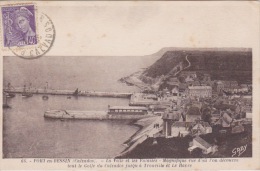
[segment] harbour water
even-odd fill
[[[43,100],[41,95],[35,95],[29,98],[24,98],[17,94],[14,98],[8,99],[8,103],[12,108],[3,110],[3,152],[4,158],[14,158],[47,157],[100,158],[108,158],[116,156],[126,147],[121,144],[125,141],[139,129],[127,123],[130,121],[114,121],[68,120],[63,121],[45,118],[43,117],[44,111],[54,109],[81,110],[106,110],[108,105],[128,105],[130,99],[89,97],[67,98],[67,96],[49,96],[49,100]],[[134,57],[130,60],[126,57],[42,57],[35,60],[25,60],[18,57],[4,57],[4,87],[10,82],[15,87],[21,87],[25,84],[31,83],[34,88],[43,88],[48,81],[49,88],[58,89],[74,89],[108,91],[135,92],[139,89],[117,82],[120,78],[128,75],[143,67],[146,67],[150,64],[140,57]]]

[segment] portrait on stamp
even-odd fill
[[[3,34],[4,47],[23,46],[29,45],[33,45],[37,44],[36,33],[35,11],[34,5],[25,5],[23,6],[18,6],[2,7],[2,16]]]

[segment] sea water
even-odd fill
[[[34,158],[38,157],[45,158],[49,157],[62,158],[66,157],[81,158],[107,158],[114,157],[126,148],[121,144],[125,141],[139,129],[137,127],[129,125],[129,121],[110,121],[88,120],[69,120],[49,119],[43,117],[46,110],[56,109],[79,110],[106,110],[108,105],[128,105],[130,99],[116,98],[84,97],[77,97],[57,96],[49,95],[48,100],[43,100],[41,95],[35,95],[29,98],[25,98],[18,94],[13,98],[8,100],[8,104],[12,107],[3,111],[3,152],[4,158]],[[140,57],[132,57],[131,60],[127,57],[42,57],[32,60],[27,60],[17,57],[4,57],[4,87],[9,83],[15,87],[31,86],[33,88],[43,88],[48,85],[48,89],[56,89],[73,90],[77,88],[81,90],[111,91],[126,92],[135,92],[139,91],[136,87],[128,86],[117,81],[122,77],[127,76],[141,68],[146,67],[150,63]]]

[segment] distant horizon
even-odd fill
[[[242,47],[215,47],[217,48],[211,47],[164,47],[159,50],[153,53],[145,55],[65,55],[47,55],[36,58],[34,59],[38,59],[42,57],[142,57],[158,55],[164,53],[168,51],[172,51],[176,50],[177,51],[181,50],[194,51],[227,51],[240,52],[238,51],[244,52],[248,52],[252,51],[252,48]],[[5,57],[19,57],[14,55],[15,56],[2,56]],[[25,59],[28,60],[34,60],[32,59]],[[22,59],[24,59],[23,57]]]

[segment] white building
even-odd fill
[[[209,124],[208,122],[199,122],[195,124],[192,128],[192,132],[197,135],[212,133],[212,128]]]
[[[189,127],[190,127],[192,123],[184,122],[177,122],[173,123],[173,124],[171,128],[171,137],[184,137],[189,134],[190,134]]]
[[[204,154],[208,154],[212,152],[213,154],[216,150],[217,152],[217,146],[214,146],[210,144],[201,138],[202,137],[197,136],[192,140],[194,141],[190,142],[190,147],[188,149],[190,152],[197,148],[201,149],[203,153]]]
[[[189,87],[188,88],[188,93],[190,97],[212,97],[212,87],[208,86],[191,86]]]

